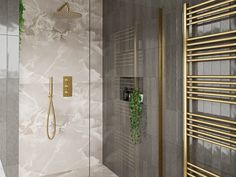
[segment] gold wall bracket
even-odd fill
[[[63,97],[72,97],[72,76],[64,76],[63,79]]]

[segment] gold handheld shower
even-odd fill
[[[56,118],[55,111],[53,103],[53,77],[50,77],[49,82],[49,96],[48,94],[49,100],[49,105],[48,109],[47,122],[46,128],[47,136],[49,140],[53,140],[56,134]],[[52,137],[49,132],[49,127],[50,115],[52,109],[53,121],[53,132]]]

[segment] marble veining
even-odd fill
[[[64,19],[56,17],[52,14],[65,2],[62,0],[25,0],[25,30],[22,36],[20,51],[20,116],[19,138],[20,140],[19,151],[19,177],[87,177],[89,174],[89,158],[91,162],[91,169],[101,172],[101,176],[107,175],[113,177],[113,173],[109,171],[106,167],[102,166],[102,86],[102,13],[101,11],[102,1],[98,0],[91,0],[91,16],[96,23],[92,26],[91,33],[89,33],[89,4],[87,0],[70,0],[69,2],[73,11],[81,13],[83,17],[76,19]],[[45,124],[48,106],[48,85],[50,76],[54,76],[54,103],[57,119],[57,135],[53,141],[49,141],[46,136],[46,131]],[[62,89],[62,79],[64,75],[73,76],[73,97],[69,98],[63,98]],[[89,35],[91,35],[91,71],[90,69],[91,78],[89,78]],[[91,130],[91,156],[89,156],[89,127]],[[91,104],[89,105],[89,84],[91,85]],[[89,106],[91,107],[90,128],[89,126]]]
[[[6,177],[5,174],[1,160],[0,161],[0,176],[2,177]]]

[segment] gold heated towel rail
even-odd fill
[[[229,18],[236,13],[236,0],[227,0],[223,1],[217,0],[209,0],[199,4],[191,6],[185,3],[184,6],[184,26],[183,30],[184,44],[183,48],[184,50],[184,177],[193,177],[197,176],[210,177],[221,177],[211,170],[194,163],[190,161],[190,140],[201,140],[217,146],[227,148],[236,152],[236,122],[232,118],[215,115],[210,115],[203,112],[196,112],[196,110],[192,109],[194,102],[203,101],[203,102],[236,105],[236,75],[194,75],[194,67],[200,62],[207,62],[228,61],[236,59],[236,30],[234,30],[195,37],[191,35],[190,31],[197,26]]]

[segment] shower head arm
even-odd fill
[[[70,10],[70,6],[68,2],[66,2],[66,3],[62,5],[62,6],[57,9],[57,12],[59,12],[63,10],[65,7],[68,13]]]

